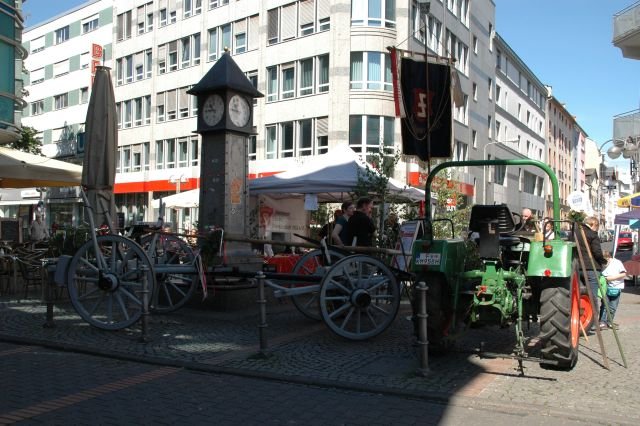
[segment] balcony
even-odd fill
[[[613,26],[613,45],[621,49],[623,57],[633,59],[640,59],[640,0],[632,5],[614,15]]]

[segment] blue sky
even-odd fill
[[[633,4],[635,0],[495,0],[496,7],[496,30],[526,64],[543,84],[552,86],[554,95],[578,121],[590,138],[601,144],[613,137],[613,116],[640,108],[640,60],[624,59],[619,48],[613,47],[613,15]]]
[[[614,47],[611,42],[613,33],[612,26],[614,14],[633,4],[636,0],[494,0],[496,7],[496,30],[529,67],[542,83],[553,87],[554,96],[563,103],[591,138],[600,143],[612,138],[612,124],[614,115],[640,108],[640,60],[623,59],[620,49]],[[23,6],[27,27],[34,25],[85,2],[81,0],[26,0]]]

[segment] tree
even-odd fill
[[[377,152],[373,153],[367,153],[366,160],[366,165],[364,171],[359,171],[357,183],[354,189],[354,200],[363,197],[368,197],[374,199],[382,206],[374,212],[374,217],[372,218],[377,225],[378,233],[377,231],[378,246],[382,247],[390,245],[385,239],[386,234],[385,229],[385,216],[384,205],[389,204],[387,213],[394,212],[396,215],[398,211],[397,201],[392,196],[388,188],[388,184],[389,180],[393,175],[395,168],[401,157],[401,153],[381,144]]]
[[[32,127],[27,126],[23,126],[21,130],[21,137],[17,140],[8,144],[9,147],[17,150],[29,153],[38,155],[42,155],[41,148],[41,144],[39,140],[35,137],[38,132]]]

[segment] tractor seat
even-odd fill
[[[500,259],[500,247],[509,247],[514,246],[520,243],[520,238],[509,235],[516,230],[516,226],[513,220],[513,216],[505,204],[498,205],[476,205],[472,207],[469,228],[471,232],[477,232],[479,235],[478,245],[480,258],[489,259]]]

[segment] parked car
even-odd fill
[[[618,248],[621,249],[629,249],[629,250],[633,249],[633,242],[632,233],[628,231],[621,231],[618,235]]]

